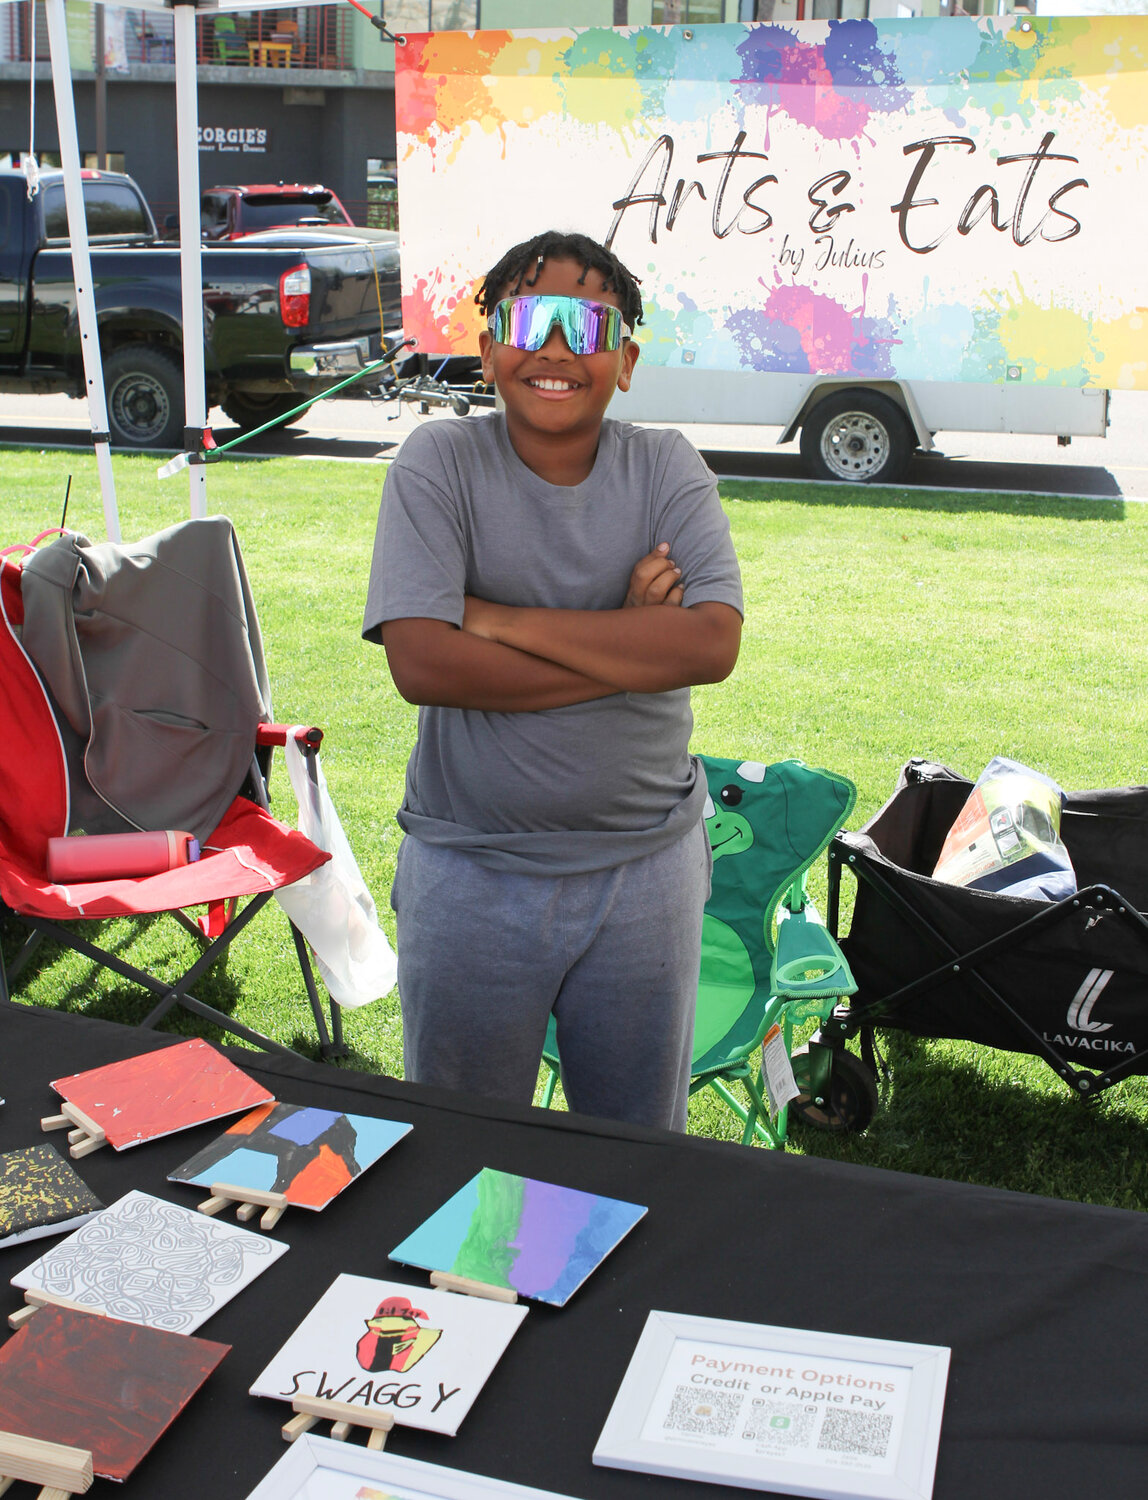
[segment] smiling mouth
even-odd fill
[[[527,379],[526,383],[531,389],[542,392],[563,394],[581,389],[579,383],[563,379],[540,377]]]

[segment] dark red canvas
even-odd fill
[[[0,1430],[92,1451],[95,1475],[124,1481],[229,1351],[231,1346],[63,1308],[42,1309],[0,1348]]]

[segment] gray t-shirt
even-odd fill
[[[534,474],[515,454],[501,413],[429,423],[409,436],[386,477],[362,634],[377,643],[384,621],[423,616],[462,625],[465,593],[509,605],[580,609],[619,609],[635,562],[664,541],[682,572],[685,605],[716,600],[742,611],[741,577],[713,475],[682,434],[605,420],[593,471],[573,487],[554,486]],[[398,821],[406,832],[423,841],[458,848],[491,868],[541,874],[571,874],[612,867],[653,851],[683,836],[702,814],[706,785],[687,749],[693,723],[688,688],[652,694],[625,693],[549,710],[506,713],[423,706]]]

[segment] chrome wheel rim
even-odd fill
[[[891,449],[889,433],[879,419],[864,411],[854,411],[841,413],[827,425],[822,434],[820,444],[821,457],[831,473],[842,479],[868,479],[880,472],[889,460]]]

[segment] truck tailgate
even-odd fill
[[[337,339],[377,329],[381,306],[382,326],[389,333],[401,327],[401,308],[398,245],[369,242],[351,242],[344,246],[308,248],[305,253],[312,277],[310,331],[327,339]]]

